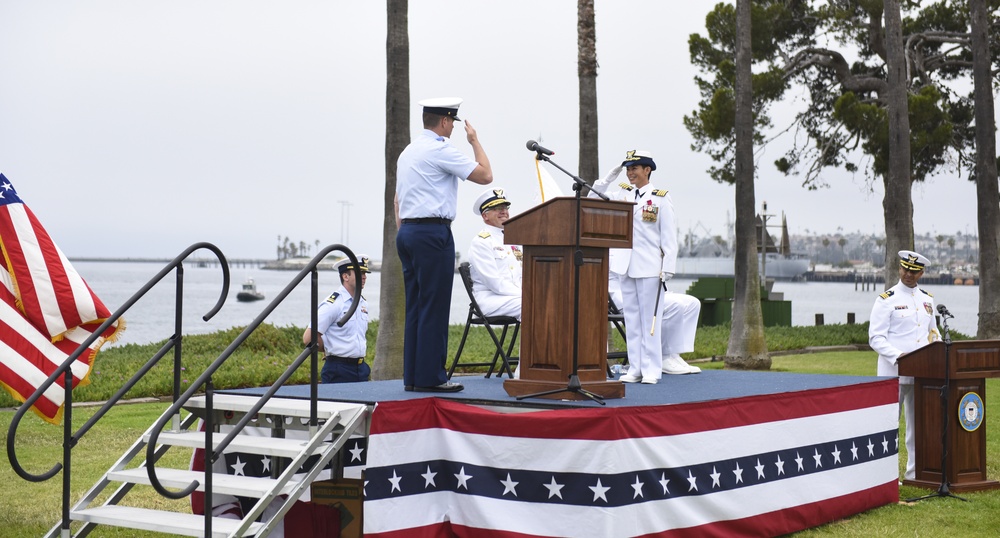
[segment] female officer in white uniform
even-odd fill
[[[662,343],[658,333],[660,320],[656,309],[662,306],[663,282],[670,279],[675,271],[677,249],[676,228],[672,202],[666,190],[655,188],[650,182],[650,175],[657,167],[648,151],[634,150],[628,152],[621,166],[625,168],[629,183],[610,184],[617,175],[617,171],[593,185],[596,191],[603,192],[612,200],[634,201],[633,216],[633,245],[631,249],[612,249],[609,261],[609,269],[619,281],[622,292],[622,307],[625,319],[629,362],[629,371],[620,377],[622,382],[656,384],[662,375]]]

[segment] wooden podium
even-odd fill
[[[505,244],[523,245],[522,302],[522,317],[520,359],[520,379],[506,379],[504,389],[511,396],[524,396],[567,387],[573,370],[574,301],[574,253],[576,249],[577,200],[573,197],[559,197],[544,203],[508,220],[504,226]],[[579,240],[582,256],[580,270],[577,370],[582,389],[607,398],[624,398],[624,384],[607,379],[608,254],[610,248],[632,248],[633,203],[581,198],[580,203],[580,223]],[[554,399],[586,399],[585,395],[571,390],[539,397]]]
[[[1000,341],[956,341],[950,346],[946,362],[946,344],[940,340],[898,358],[898,374],[915,377],[915,418],[916,472],[914,480],[905,480],[904,484],[937,490],[942,482],[942,449],[947,446],[946,470],[949,489],[955,492],[986,490],[1000,487],[1000,482],[987,479],[986,444],[986,424],[984,415],[986,397],[985,377],[1000,377]],[[981,405],[978,427],[968,431],[976,422],[967,420],[965,407],[978,396]],[[942,417],[941,387],[945,386],[947,376],[947,415]],[[947,440],[942,444],[943,420],[947,420]]]

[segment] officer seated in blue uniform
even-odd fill
[[[319,349],[325,353],[321,377],[323,383],[338,383],[368,381],[371,371],[370,366],[364,361],[367,349],[366,334],[369,322],[367,303],[363,296],[354,314],[343,327],[338,327],[336,322],[349,310],[353,302],[353,295],[357,285],[354,265],[346,258],[337,264],[341,286],[318,306],[317,332],[321,335]],[[357,259],[361,272],[360,288],[363,288],[369,272],[369,257],[362,256]],[[308,326],[303,335],[303,343],[307,346],[311,344],[312,329]]]

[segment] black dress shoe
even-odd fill
[[[458,383],[446,382],[437,386],[427,387],[413,387],[413,391],[420,392],[457,392],[464,389],[463,385]]]
[[[412,385],[404,385],[404,391],[405,391],[409,392],[414,390],[414,386]]]

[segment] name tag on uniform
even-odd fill
[[[896,307],[895,305],[895,310],[904,310],[908,309],[908,306],[906,305],[897,305]]]

